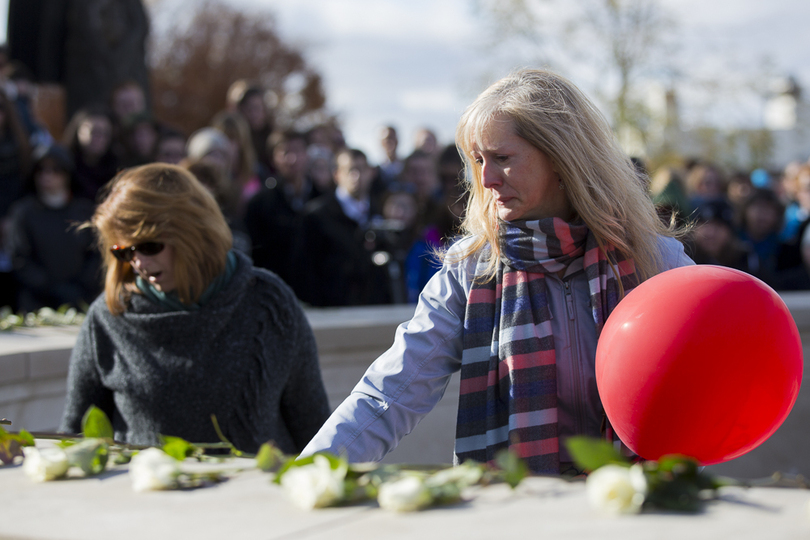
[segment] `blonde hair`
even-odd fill
[[[579,89],[566,79],[547,70],[525,69],[516,72],[490,86],[464,112],[457,127],[456,140],[460,153],[465,159],[466,187],[470,194],[466,215],[462,223],[462,233],[475,239],[457,258],[462,261],[489,244],[490,248],[485,275],[478,278],[491,278],[495,274],[500,256],[498,237],[498,217],[494,197],[481,183],[481,167],[472,156],[476,143],[496,116],[510,118],[515,133],[546,154],[552,161],[574,210],[595,236],[603,251],[610,245],[626,257],[633,260],[640,279],[647,279],[661,270],[661,256],[658,246],[658,234],[676,234],[660,221],[648,192],[648,182],[638,173],[630,159],[620,147],[605,118]]]
[[[113,244],[133,245],[149,241],[159,242],[172,246],[174,253],[174,275],[177,295],[182,303],[189,304],[195,303],[213,279],[224,271],[228,252],[232,246],[231,232],[213,196],[192,174],[178,166],[156,163],[125,170],[115,177],[104,189],[104,198],[88,225],[94,229],[106,272],[105,301],[111,313],[118,315],[124,312],[132,293],[137,292],[136,275],[130,263],[120,261],[113,256],[109,249]]]
[[[240,187],[247,183],[254,174],[255,165],[257,160],[251,137],[250,127],[245,119],[239,113],[228,111],[221,111],[214,116],[211,122],[211,126],[220,130],[229,140],[234,141],[238,144],[238,156],[236,156],[236,172],[235,177]],[[226,171],[230,174],[232,171]]]

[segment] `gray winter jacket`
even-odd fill
[[[240,450],[255,453],[261,444],[272,439],[286,453],[298,453],[330,414],[319,367],[316,346],[311,327],[291,290],[274,273],[253,267],[249,258],[237,252],[238,266],[230,282],[200,309],[193,311],[170,311],[135,293],[126,312],[116,317],[109,312],[102,295],[91,306],[72,353],[68,378],[68,397],[60,430],[79,433],[83,414],[93,403],[105,411],[112,421],[117,441],[148,445],[157,444],[159,435],[179,436],[191,442],[215,442],[219,440],[210,418],[213,413],[225,436]]]

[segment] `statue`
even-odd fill
[[[143,89],[148,101],[149,89],[145,52],[149,21],[141,0],[9,0],[8,32],[10,57],[24,62],[33,71],[37,82],[62,84],[66,91],[66,112],[69,117],[80,108],[95,104],[108,104],[110,94],[116,86],[129,81],[136,81]]]

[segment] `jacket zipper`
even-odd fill
[[[576,423],[575,428],[575,433],[584,433],[585,422],[584,416],[581,365],[579,353],[576,318],[576,312],[572,293],[570,285],[570,280],[563,281],[565,293],[566,307],[568,313],[569,325],[569,334],[571,341],[571,370],[573,378],[574,402],[574,407]]]

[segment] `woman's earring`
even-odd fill
[[[564,185],[561,179],[559,179],[559,190],[565,190]]]

